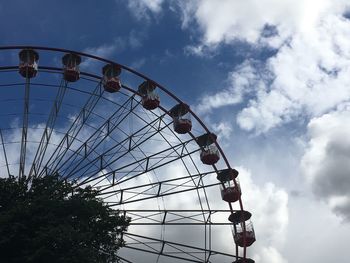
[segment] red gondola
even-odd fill
[[[20,61],[19,66],[19,71],[20,75],[26,78],[32,78],[36,76],[38,69],[38,63],[39,57],[38,53],[34,50],[30,49],[24,49],[19,52],[19,57]]]
[[[227,202],[235,202],[240,199],[241,193],[241,192],[238,180],[236,182],[235,179],[238,175],[238,171],[234,169],[230,168],[218,172],[217,179],[222,183],[221,188],[221,195],[223,200]]]
[[[121,69],[118,65],[108,64],[104,66],[102,70],[103,76],[103,86],[105,90],[106,91],[112,93],[119,91],[121,87],[121,83],[119,78],[120,72],[121,74]]]
[[[249,224],[245,224],[245,231],[242,229],[244,229],[242,224],[238,225],[236,229],[236,233],[234,233],[234,239],[236,244],[241,247],[246,247],[250,246],[256,241],[255,234],[252,222],[247,223]]]
[[[237,181],[237,186],[229,186],[225,188],[222,187],[221,192],[222,199],[227,202],[235,202],[240,199],[241,193],[241,191],[238,183]]]
[[[72,53],[68,53],[63,56],[62,59],[64,79],[69,82],[74,82],[80,79],[80,73],[79,66],[81,62],[81,58],[79,55]]]
[[[179,134],[183,134],[188,133],[190,130],[191,132],[192,124],[190,117],[189,108],[190,107],[186,104],[182,103],[179,104],[174,106],[169,112],[173,119],[173,126],[175,131]]]
[[[150,81],[146,80],[148,81],[145,81],[141,84],[139,85],[138,92],[141,94],[142,98],[142,104],[145,109],[149,110],[153,110],[157,108],[160,104],[160,100],[159,95],[155,92],[156,86],[155,84]]]
[[[201,146],[202,150],[200,156],[202,163],[208,165],[212,165],[216,163],[220,158],[220,154],[218,149],[215,144],[217,137],[215,134],[211,133],[207,134],[205,134],[200,136],[196,139],[199,146]]]
[[[220,158],[219,152],[215,145],[210,145],[208,146],[203,148],[203,149],[200,155],[201,160],[203,164],[212,165],[216,163],[217,163]]]

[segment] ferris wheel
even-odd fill
[[[217,140],[217,136],[209,130],[189,106],[157,82],[138,72],[119,63],[92,55],[58,48],[20,46],[0,47],[0,166],[1,176],[48,176],[58,173],[61,179],[72,181],[77,186],[89,185],[96,189],[100,198],[110,207],[131,218],[130,226],[123,237],[127,244],[119,250],[120,262],[219,262],[254,263],[246,249],[256,241],[250,213],[243,208],[238,171],[231,167]]]

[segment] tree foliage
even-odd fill
[[[0,178],[0,262],[13,263],[61,263],[65,262],[74,263],[98,263],[117,262],[117,250],[125,244],[121,234],[127,230],[130,219],[107,207],[97,196],[97,192],[90,187],[80,188],[74,188],[72,184],[60,180],[58,175],[31,179],[25,177],[19,178]]]

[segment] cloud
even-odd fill
[[[9,166],[9,170],[11,175],[16,176],[18,175],[20,159],[20,155],[22,132],[21,127],[20,129],[16,120],[11,124],[11,128],[9,129],[2,130],[2,134],[4,142],[4,146],[6,151],[6,155]],[[42,136],[45,128],[45,123],[39,123],[34,125],[29,126],[27,132],[28,134],[26,148],[25,174],[27,176],[30,169],[40,142]],[[50,142],[47,148],[46,153],[48,156],[52,152],[55,147],[59,142],[62,136],[61,134],[53,130],[51,135]],[[2,164],[0,167],[0,177],[7,177],[7,173],[5,157],[3,149],[3,145],[1,145],[0,161]]]
[[[216,50],[216,46],[208,46],[201,44],[199,45],[189,45],[185,46],[184,51],[185,55],[193,55],[207,59],[212,57],[217,54]]]
[[[313,28],[324,14],[332,14],[341,12],[350,4],[343,0],[332,1],[330,0],[323,0],[319,1],[313,0],[300,0],[296,1],[288,0],[283,1],[273,0],[254,0],[240,1],[222,0],[219,5],[216,0],[198,0],[185,3],[182,1],[175,1],[179,7],[182,17],[184,28],[191,26],[193,22],[199,27],[202,33],[201,42],[207,45],[215,45],[219,43],[231,43],[232,41],[241,40],[250,43],[256,43],[262,38],[266,37],[266,30],[271,26],[276,27],[278,39],[283,39],[297,32],[305,32]]]
[[[285,262],[281,254],[280,250],[283,246],[289,219],[288,210],[288,194],[284,189],[277,187],[273,182],[267,182],[261,186],[255,184],[249,171],[241,167],[236,168],[240,171],[239,179],[242,186],[242,197],[245,209],[246,210],[254,212],[252,218],[257,236],[257,240],[250,249],[253,256],[254,260],[264,263],[271,262]]]
[[[261,89],[262,90],[266,89],[266,84],[264,80],[268,74],[263,75],[265,71],[262,64],[257,61],[251,60],[247,60],[240,65],[233,71],[229,73],[226,82],[227,87],[224,89],[213,94],[207,94],[201,98],[199,104],[195,107],[196,112],[202,113],[206,113],[212,110],[220,107],[242,103],[246,95],[257,89]]]
[[[350,196],[349,192],[350,184],[350,140],[348,134],[350,127],[350,105],[343,105],[336,110],[317,118],[312,119],[308,125],[309,143],[301,163],[303,172],[315,195],[320,199],[326,201],[333,211],[347,221],[350,221]]]
[[[224,122],[215,123],[211,125],[211,126],[213,130],[217,135],[218,137],[222,139],[229,140],[233,131],[233,129],[229,122],[222,121]]]
[[[128,7],[134,16],[139,20],[140,20],[144,18],[149,19],[150,17],[150,13],[155,14],[159,14],[162,10],[162,8],[163,0],[128,0]]]
[[[301,115],[305,117],[311,117],[319,116],[332,109],[339,103],[350,100],[350,89],[347,84],[350,80],[350,41],[347,36],[350,34],[350,21],[342,17],[336,16],[327,16],[313,31],[306,34],[301,34],[295,35],[289,44],[282,47],[276,55],[267,61],[267,66],[274,78],[268,90],[261,90],[257,92],[256,97],[249,102],[247,106],[239,114],[237,118],[238,124],[243,128],[247,130],[255,129],[263,132],[282,124],[296,119]]]
[[[99,46],[95,47],[88,47],[83,51],[89,54],[92,54],[96,56],[103,57],[108,57],[110,56],[119,48],[117,44],[124,46],[124,41],[120,41],[118,40],[111,44],[103,44]]]
[[[133,61],[130,66],[132,67],[130,68],[138,69],[142,68],[145,64],[146,63],[146,59],[144,58],[140,58],[140,59]]]
[[[283,258],[279,251],[277,250],[273,247],[263,247],[260,253],[255,256],[255,262],[277,263],[287,263],[287,260]]]
[[[89,54],[100,57],[105,58],[109,58],[115,53],[121,49],[124,49],[126,44],[122,39],[118,38],[112,43],[108,44],[106,44],[106,43],[99,46],[86,48],[83,52]],[[81,65],[80,65],[82,69],[87,70],[92,70],[96,69],[99,62],[93,59],[88,58],[83,61],[82,61]]]
[[[105,43],[98,46],[86,48],[83,52],[89,54],[100,57],[108,59],[114,59],[115,55],[123,51],[128,48],[133,49],[137,49],[142,47],[143,43],[142,43],[145,37],[144,33],[132,30],[128,35],[114,38],[114,40],[110,43]],[[92,70],[90,69],[95,69],[98,64],[97,60],[91,59],[86,59],[81,63],[81,67],[86,70],[87,69]]]
[[[342,16],[328,15],[314,29],[306,34],[301,33],[294,35],[292,39],[278,50],[277,54],[269,59],[265,63],[248,60],[230,72],[227,80],[230,84],[224,89],[215,93],[203,96],[198,106],[199,111],[207,112],[215,108],[242,103],[246,103],[237,116],[237,122],[241,128],[250,131],[254,130],[258,133],[265,132],[273,128],[292,121],[298,120],[301,116],[305,118],[311,118],[319,116],[331,110],[340,103],[350,100],[350,88],[348,84],[350,80],[350,39],[346,36],[350,35],[350,21]]]
[[[250,63],[246,61],[229,73],[228,80],[232,80],[231,84],[213,94],[207,94],[201,99],[198,109],[204,111],[244,102],[245,104],[237,117],[237,123],[243,129],[260,133],[302,117],[311,118],[319,116],[332,109],[340,103],[350,99],[350,89],[347,84],[350,80],[350,20],[344,16],[349,9],[350,5],[348,1],[341,0],[335,1],[326,0],[286,1],[267,0],[261,1],[252,0],[244,1],[221,1],[219,5],[214,0],[199,0],[186,4],[176,1],[181,13],[183,28],[195,31],[193,27],[200,29],[199,43],[186,47],[186,53],[200,55],[207,53],[211,54],[223,44],[233,45],[241,40],[257,49],[274,48],[277,53],[267,60],[260,63]],[[245,95],[251,95],[248,99],[244,101]],[[236,79],[245,81],[236,83]]]

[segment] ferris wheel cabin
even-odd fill
[[[217,179],[222,183],[221,188],[221,195],[223,200],[227,202],[234,202],[238,201],[241,195],[240,185],[239,185],[238,181],[235,181],[235,179],[238,175],[238,171],[234,169],[225,169],[227,170],[220,171],[218,174]]]
[[[220,154],[218,149],[216,145],[215,144],[217,137],[215,134],[211,133],[207,134],[205,134],[198,137],[197,138],[197,142],[198,144],[201,148],[200,158],[203,164],[210,165],[212,165],[218,162],[220,158]]]
[[[67,53],[69,54],[65,54],[62,58],[63,70],[64,79],[69,82],[74,82],[80,79],[80,73],[79,66],[81,62],[81,58],[79,55],[72,53]]]
[[[246,222],[244,227],[243,223],[241,223],[236,227],[236,231],[234,234],[234,239],[236,244],[241,247],[248,247],[250,246],[256,241],[255,234],[252,222],[249,221],[247,224]],[[244,230],[245,227],[245,232]]]
[[[20,59],[19,67],[19,71],[20,75],[26,78],[31,78],[35,77],[38,71],[38,65],[39,55],[35,50],[31,49],[24,49],[19,52],[19,61]]]
[[[190,117],[189,107],[187,104],[181,103],[175,106],[170,110],[170,114],[173,119],[173,126],[176,133],[181,134],[185,134],[191,131],[192,125],[192,123]]]
[[[160,104],[160,99],[159,95],[155,92],[156,86],[154,83],[148,80],[146,80],[141,84],[139,85],[138,90],[142,97],[142,104],[145,109],[149,110],[153,110],[157,108]]]
[[[112,93],[118,92],[120,90],[121,86],[121,84],[119,76],[121,73],[121,68],[117,65],[111,64],[107,64],[102,68],[103,78],[103,86],[105,90],[106,91]]]

